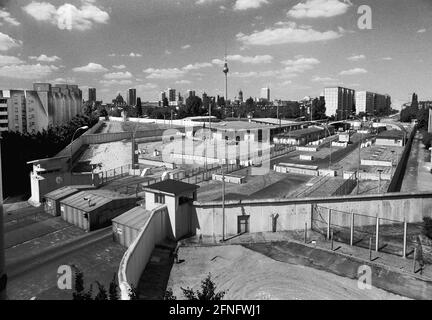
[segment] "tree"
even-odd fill
[[[196,96],[191,96],[186,99],[186,112],[188,115],[189,116],[199,116],[204,114],[204,110],[202,107],[202,101],[200,97]]]
[[[116,280],[117,278],[115,272],[113,278],[111,281],[109,285],[109,300],[119,300],[118,289],[117,281]]]
[[[325,100],[322,98],[315,98],[312,103],[313,117],[313,119],[318,120],[322,119],[326,117],[326,113]]]
[[[131,286],[128,293],[130,300],[138,300],[139,298],[138,292],[136,288],[132,285]]]
[[[226,293],[226,291],[216,292],[216,286],[214,282],[213,282],[211,278],[211,274],[209,272],[209,274],[201,283],[201,291],[198,290],[195,292],[191,289],[188,286],[186,289],[182,288],[180,289],[184,292],[183,293],[187,300],[222,300]]]
[[[413,110],[418,111],[419,104],[418,103],[418,97],[416,93],[413,93],[412,97],[411,108],[413,108]]]
[[[428,217],[424,217],[423,220],[423,224],[422,231],[423,235],[424,235],[430,239],[432,239],[432,218]]]
[[[428,108],[424,108],[417,111],[417,115],[416,117],[418,121],[418,129],[421,130],[428,130],[429,113],[429,109]]]
[[[90,285],[90,289],[86,292],[85,293],[84,278],[82,271],[76,267],[75,268],[75,283],[73,295],[73,300],[92,300],[93,289],[92,285]]]
[[[96,281],[96,283],[98,287],[99,291],[95,297],[94,300],[108,300],[108,297],[107,292],[105,288],[100,282]]]
[[[169,106],[169,102],[167,98],[165,97],[162,102],[163,102],[163,106],[162,104],[163,107],[168,107]]]
[[[422,141],[426,150],[428,150],[432,145],[432,133],[431,133],[424,131],[422,134]]]
[[[170,288],[166,290],[163,297],[163,300],[177,300],[177,297],[173,295],[173,292],[171,288]]]
[[[136,113],[137,117],[142,117],[143,113],[141,99],[140,97],[137,98]]]

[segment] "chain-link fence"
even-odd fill
[[[420,241],[423,251],[423,255],[426,262],[432,263],[432,250],[431,241],[426,237],[422,236],[423,223],[407,223],[403,221],[376,217],[352,212],[343,211],[316,205],[313,205],[312,216],[312,230],[322,234],[329,240],[333,235],[333,240],[355,246],[400,256],[412,257],[415,248],[418,247]]]

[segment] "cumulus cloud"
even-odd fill
[[[6,51],[12,48],[22,45],[22,42],[14,39],[8,35],[1,32],[0,33],[0,51]]]
[[[423,28],[424,29],[420,29],[416,32],[419,33],[425,33],[427,30]]]
[[[59,68],[53,65],[44,65],[38,64],[32,65],[21,64],[17,65],[12,65],[4,66],[0,68],[0,77],[6,77],[20,79],[41,79],[46,78],[54,72],[58,70]]]
[[[307,0],[306,2],[302,2],[295,5],[292,9],[288,11],[287,15],[294,18],[316,18],[323,17],[327,18],[345,14],[352,5],[352,3],[348,0]]]
[[[268,4],[268,1],[266,0],[236,0],[235,4],[234,5],[234,10],[239,10],[239,11],[243,10],[254,9],[261,7],[264,4]]]
[[[184,51],[185,50],[188,49],[192,46],[188,44],[181,47]]]
[[[10,13],[2,9],[0,9],[0,21],[2,21],[3,21],[11,25],[15,26],[19,26],[21,24],[15,18],[10,15]],[[1,25],[3,24],[0,22],[0,26]]]
[[[282,61],[282,64],[286,65],[285,71],[288,72],[297,73],[301,73],[314,68],[314,66],[320,64],[319,60],[315,58],[307,58],[300,56],[299,56],[295,58],[297,59],[293,59]]]
[[[206,4],[210,4],[225,1],[223,0],[197,0],[196,3],[196,4],[201,5]]]
[[[33,1],[23,8],[24,11],[38,21],[47,22],[57,26],[60,30],[73,30],[84,31],[92,28],[95,23],[103,24],[107,23],[110,17],[108,13],[99,8],[88,1],[84,1],[82,5],[79,8],[72,4],[66,3],[58,7],[58,8],[47,2],[41,2]]]
[[[210,67],[213,65],[210,63],[195,63],[193,64],[189,64],[181,68],[164,68],[160,69],[150,68],[143,70],[143,72],[148,74],[146,78],[151,79],[177,79],[181,78],[191,71],[198,70],[202,68]]]
[[[382,60],[386,61],[390,61],[394,59],[391,57],[383,57]]]
[[[123,64],[119,64],[121,65],[113,65],[113,68],[118,69],[124,69],[127,67]]]
[[[126,71],[127,72],[117,72],[105,74],[104,77],[106,79],[129,79],[133,77],[133,76],[130,72]]]
[[[365,59],[366,57],[366,56],[362,54],[360,55],[354,55],[347,58],[347,60],[352,61],[357,61]]]
[[[142,54],[138,53],[131,52],[128,56],[131,57],[142,57]]]
[[[334,82],[338,81],[337,79],[330,77],[325,77],[315,76],[310,80],[313,82],[323,82],[327,83],[330,82]]]
[[[340,71],[340,75],[354,75],[363,74],[367,73],[367,70],[362,68],[353,68],[355,69],[345,70],[341,72]]]
[[[101,65],[96,63],[90,62],[88,65],[80,67],[73,68],[72,70],[76,72],[85,72],[90,73],[105,72],[109,70],[107,69]]]
[[[192,82],[193,81],[186,80],[182,79],[184,80],[179,80],[174,83],[181,85],[184,84],[191,84]]]
[[[54,62],[60,60],[61,60],[61,58],[55,55],[53,56],[48,56],[44,54],[43,54],[39,56],[29,56],[29,59],[35,60],[41,62]]]
[[[0,55],[0,66],[10,65],[21,64],[25,62],[23,61],[17,57],[13,56]]]
[[[131,80],[121,79],[111,79],[109,80],[100,80],[99,82],[105,86],[118,85],[129,85],[133,83]]]
[[[150,79],[176,79],[182,77],[186,74],[186,71],[181,69],[175,68],[170,68],[158,69],[152,68],[148,68],[143,71],[148,74],[147,78]]]
[[[202,68],[211,67],[212,67],[212,64],[210,63],[196,63],[194,64],[190,64],[183,67],[182,69],[186,71],[197,70]]]
[[[247,64],[264,64],[271,63],[273,60],[273,56],[269,55],[246,56],[238,55],[228,55],[227,58],[228,61],[236,61]],[[213,59],[212,62],[213,64],[222,65],[224,64],[224,61],[220,59]]]
[[[136,88],[138,92],[143,91],[153,90],[159,87],[155,84],[151,83],[144,83],[146,84],[141,84],[136,86]]]
[[[303,43],[323,41],[336,39],[342,37],[344,32],[341,28],[337,31],[332,30],[323,32],[315,30],[310,26],[299,26],[294,22],[289,22],[287,23],[279,23],[273,28],[269,28],[262,31],[254,31],[251,35],[246,35],[242,33],[237,34],[237,39],[247,45],[260,45],[265,46],[281,44],[296,43]]]

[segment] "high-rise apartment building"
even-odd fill
[[[260,98],[262,100],[270,101],[270,88],[266,87],[268,88],[263,88],[261,89]]]
[[[366,91],[357,91],[356,94],[356,101],[355,99],[356,110],[357,114],[362,112],[370,114],[385,114],[389,112],[391,108],[391,98],[389,95],[385,95]]]
[[[136,89],[132,88],[130,88],[129,90],[128,88],[127,99],[127,104],[130,106],[136,106],[137,95],[136,94]]]
[[[374,108],[375,100],[374,93],[366,91],[357,91],[355,100],[356,112],[357,114],[362,113],[374,114]]]
[[[52,86],[48,83],[35,83],[32,90],[4,90],[0,91],[0,96],[6,100],[8,112],[8,129],[12,131],[27,132],[38,132],[48,128],[48,126],[60,125],[68,121],[81,112],[82,106],[82,93],[77,85],[58,85]]]
[[[8,131],[9,124],[8,107],[8,99],[6,98],[0,98],[0,132],[4,131]]]
[[[350,89],[341,87],[330,87],[324,89],[324,94],[326,106],[326,115],[329,117],[334,116],[338,119],[347,119],[351,115],[354,110],[355,102],[355,90]]]
[[[175,102],[176,100],[176,90],[171,88],[168,88],[168,98],[169,102]]]
[[[91,102],[96,102],[97,100],[96,92],[96,88],[89,88],[88,91],[88,101]]]

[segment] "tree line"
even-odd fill
[[[80,127],[85,126],[91,127],[97,123],[99,119],[93,114],[89,115],[78,115],[65,124],[57,126],[50,126],[44,131],[33,133],[23,133],[12,131],[3,132],[1,135],[1,155],[2,165],[3,193],[4,197],[20,195],[28,196],[30,193],[30,182],[29,175],[33,167],[28,165],[27,162],[54,156],[69,144],[75,131]],[[78,131],[74,137],[78,137],[85,131]]]

